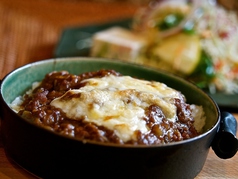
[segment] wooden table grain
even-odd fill
[[[137,1],[138,2],[142,2],[142,4],[136,3],[131,0],[130,2],[125,0],[121,1],[112,0],[104,1],[97,0],[93,1],[87,0],[83,1],[83,0],[34,0],[1,0],[0,3],[0,79],[16,68],[31,62],[52,58],[55,49],[64,28],[72,26],[72,27],[107,22],[124,18],[132,17],[138,8],[143,5],[143,0]],[[211,149],[205,164],[202,170],[196,178],[197,179],[233,179],[238,178],[238,153],[231,159],[224,160],[217,157]],[[11,160],[6,154],[3,147],[2,141],[0,135],[0,179],[33,179],[37,177],[26,171]],[[237,120],[238,118],[238,113],[233,113]]]

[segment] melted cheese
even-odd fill
[[[92,122],[100,126],[103,126],[115,131],[116,134],[125,142],[131,139],[135,139],[135,131],[140,131],[143,133],[149,132],[144,119],[146,108],[153,104],[157,105],[161,108],[168,120],[175,122],[177,118],[176,113],[176,107],[173,103],[173,99],[182,97],[181,93],[169,87],[162,83],[136,79],[128,76],[115,76],[111,75],[101,78],[93,78],[82,81],[87,84],[79,89],[70,90],[60,97],[52,101],[50,105],[60,108],[65,112],[67,117],[76,120],[83,119],[88,122]]]

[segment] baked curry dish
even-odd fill
[[[94,141],[106,143],[140,145],[149,145],[164,144],[188,139],[199,135],[202,131],[205,121],[205,117],[202,106],[186,103],[186,98],[181,92],[169,87],[163,83],[134,78],[130,76],[125,76],[114,70],[102,70],[84,73],[79,75],[71,74],[66,71],[56,71],[46,74],[45,78],[40,82],[34,83],[31,88],[22,96],[18,97],[12,102],[11,107],[21,116],[25,119],[54,132],[82,140],[85,142],[90,141]]]

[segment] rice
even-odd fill
[[[217,5],[213,5],[204,1],[206,3],[202,3],[202,7],[204,11],[204,15],[199,19],[197,26],[197,30],[201,37],[201,43],[202,47],[211,57],[214,65],[214,69],[216,74],[215,78],[213,82],[215,85],[218,91],[221,91],[227,94],[231,94],[238,93],[238,21],[237,14],[233,11],[226,10],[224,7]],[[213,91],[214,93],[217,91]]]
[[[10,106],[15,112],[19,112],[22,108],[21,105],[23,102],[23,96],[19,96],[15,98],[10,105]],[[40,82],[34,82],[33,81],[32,86],[29,90],[28,89],[24,95],[28,95],[30,96],[32,95],[32,91],[40,85]]]
[[[192,104],[191,106],[190,104],[190,107],[192,111],[192,115],[194,118],[194,124],[195,128],[198,132],[202,132],[204,126],[206,121],[206,117],[204,111],[203,112],[203,107],[201,106],[196,105]]]

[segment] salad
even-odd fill
[[[151,1],[148,6],[138,10],[134,17],[131,29],[127,30],[126,29],[108,30],[104,32],[100,32],[93,37],[91,56],[108,57],[131,61],[161,69],[177,74],[193,82],[201,88],[211,93],[221,92],[227,94],[234,94],[238,93],[238,19],[235,12],[229,11],[218,4],[213,0],[194,1],[176,0],[170,0],[158,1]],[[102,37],[106,35],[107,33],[107,37]]]

